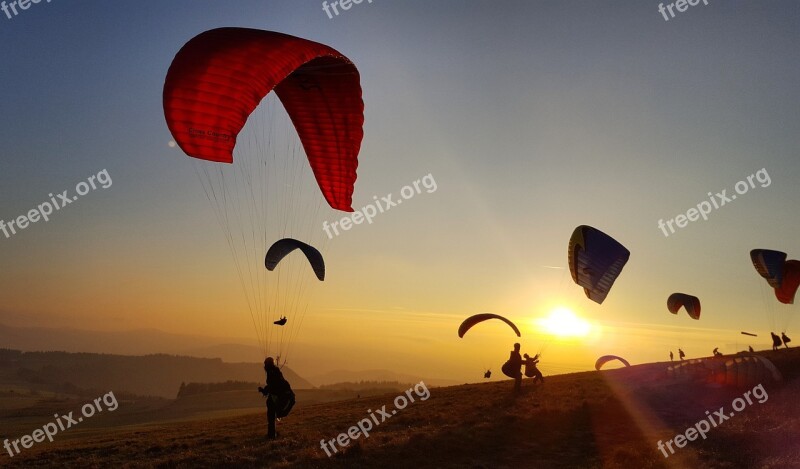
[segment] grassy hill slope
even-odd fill
[[[781,384],[763,384],[769,396],[762,404],[755,402],[707,433],[707,438],[694,440],[666,459],[657,448],[657,441],[671,439],[722,406],[729,412],[732,400],[749,390],[679,382],[666,377],[666,363],[641,365],[617,370],[578,373],[548,377],[544,385],[525,384],[522,395],[513,396],[510,381],[430,389],[430,398],[424,401],[412,392],[416,401],[372,429],[369,439],[362,436],[329,458],[320,447],[320,439],[331,440],[386,404],[387,412],[394,408],[395,394],[299,407],[278,425],[280,440],[266,442],[264,412],[178,424],[168,423],[89,431],[81,438],[39,444],[17,456],[2,460],[11,467],[278,467],[284,468],[351,467],[585,468],[734,467],[792,467],[800,458],[796,437],[800,432],[800,411],[796,404],[800,350],[763,353],[774,361],[789,381]]]

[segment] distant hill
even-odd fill
[[[254,346],[230,343],[230,339],[225,339],[168,333],[154,329],[142,329],[130,331],[95,331],[67,328],[16,327],[0,324],[0,347],[25,351],[56,351],[98,353],[109,353],[123,355],[141,355],[158,353],[207,358],[220,358],[224,361],[233,363],[240,362],[257,362],[263,359],[262,352]]]
[[[428,386],[445,386],[463,384],[459,381],[444,379],[428,378],[395,372],[383,369],[374,369],[372,370],[353,371],[351,370],[336,370],[322,374],[315,375],[308,378],[312,383],[318,386],[335,384],[345,382],[375,381],[382,382],[418,383],[423,380]]]
[[[231,381],[262,382],[264,378],[262,363],[225,363],[219,359],[213,359],[163,355],[128,356],[104,354],[53,352],[24,352],[12,350],[0,350],[0,384],[27,384],[30,389],[67,392],[78,395],[83,390],[124,392],[142,396],[152,396],[175,398],[182,383],[194,382],[211,383]],[[283,367],[283,373],[295,389],[311,389],[313,385],[293,372],[289,367]]]
[[[45,351],[61,351],[73,353],[92,353],[137,356],[161,354],[214,359],[218,358],[227,363],[260,363],[263,359],[263,351],[245,338],[239,344],[230,339],[168,333],[154,329],[142,329],[130,331],[97,331],[68,328],[18,327],[0,324],[0,347],[28,352]],[[289,362],[296,368],[317,374],[302,385],[305,386],[364,381],[394,381],[416,383],[422,380],[430,386],[444,386],[462,384],[459,380],[432,378],[394,372],[382,369],[357,371],[339,369],[335,371],[319,374],[330,367],[342,366],[342,362],[330,364],[307,359]],[[328,356],[333,350],[311,344],[302,344],[298,342],[296,346],[304,348],[307,356]]]

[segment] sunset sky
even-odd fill
[[[325,251],[328,276],[315,290],[295,348],[295,371],[384,368],[415,375],[477,381],[486,367],[498,371],[515,340],[529,353],[542,352],[545,373],[591,369],[597,356],[616,353],[635,363],[665,359],[680,346],[690,356],[768,347],[773,320],[800,314],[797,306],[778,305],[753,268],[747,253],[754,248],[778,249],[800,259],[798,206],[800,170],[800,4],[794,1],[701,3],[665,22],[654,1],[516,1],[365,1],[330,19],[317,1],[141,1],[37,3],[10,19],[0,12],[1,106],[0,219],[9,221],[105,169],[114,181],[7,239],[0,231],[0,323],[15,326],[69,327],[93,330],[151,329],[245,342],[255,338],[231,259],[190,159],[175,147],[161,108],[164,78],[175,53],[191,38],[214,27],[237,26],[282,32],[330,45],[351,59],[360,71],[366,120],[353,205],[356,209],[431,173],[438,190],[421,194],[330,241]],[[585,224],[602,229],[630,249],[631,257],[602,306],[587,299],[567,270],[567,244],[574,227]],[[770,180],[665,238],[657,221],[671,219],[724,190],[762,169]],[[586,337],[564,338],[545,333],[536,321],[558,307],[569,308],[591,325]],[[483,311],[506,315],[521,328],[520,340],[501,322],[477,326],[462,340],[455,333],[463,318]],[[675,291],[697,295],[704,305],[700,321],[666,311],[666,298]],[[323,206],[320,220],[335,220],[344,215]],[[786,331],[797,336],[800,320],[794,319]],[[747,341],[741,330],[760,334]]]

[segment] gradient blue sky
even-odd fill
[[[765,310],[797,315],[797,308],[768,304],[747,254],[755,246],[779,249],[799,258],[800,142],[800,4],[793,1],[752,2],[711,0],[665,22],[652,1],[376,1],[358,5],[330,20],[316,1],[57,1],[35,4],[11,20],[0,15],[0,117],[0,219],[11,219],[104,168],[112,175],[113,187],[91,194],[8,240],[0,235],[0,323],[98,329],[157,328],[171,332],[249,338],[249,317],[240,311],[226,250],[186,156],[166,144],[171,139],[160,105],[164,77],[175,52],[190,38],[213,27],[236,26],[275,30],[329,44],[354,60],[361,73],[367,120],[353,205],[357,207],[431,172],[439,188],[330,242],[330,280],[311,303],[317,319],[305,325],[300,341],[340,352],[329,366],[388,367],[416,374],[472,379],[475,361],[500,366],[514,337],[498,326],[486,327],[486,336],[459,340],[454,333],[464,315],[487,311],[505,314],[524,325],[523,346],[535,351],[544,340],[531,321],[561,303],[604,329],[585,341],[550,344],[550,372],[589,368],[598,354],[617,352],[635,362],[663,359],[679,342],[690,355],[708,354],[715,345],[730,353],[746,346],[738,330],[768,331]],[[631,250],[631,259],[603,306],[591,303],[571,281],[565,269],[568,236],[580,224],[593,225],[611,234]],[[767,169],[773,184],[756,189],[665,239],[656,222],[679,214],[762,168]],[[695,294],[704,302],[701,322],[666,313],[665,298],[675,290]]]

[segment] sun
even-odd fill
[[[565,338],[572,337],[584,337],[588,335],[591,329],[590,323],[576,315],[573,311],[565,307],[557,307],[550,312],[549,316],[537,320],[540,330],[551,335]]]

